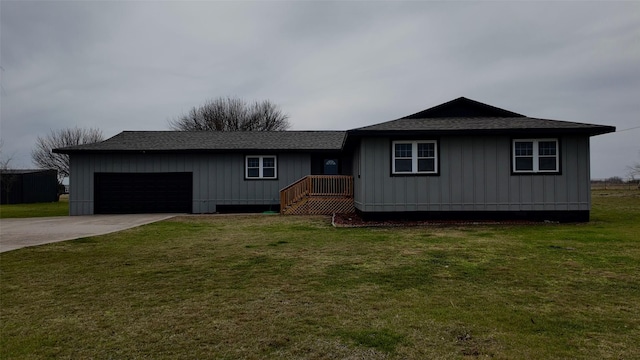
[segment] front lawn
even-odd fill
[[[35,358],[181,358],[260,359],[265,358],[336,359],[458,359],[463,358],[534,359],[567,358],[577,359],[640,358],[640,198],[637,191],[600,191],[593,194],[592,222],[586,224],[346,229],[332,228],[327,217],[243,216],[187,216],[108,235],[28,248],[0,254],[0,357],[4,359]]]
[[[69,202],[68,195],[62,195],[59,202],[21,204],[6,204],[0,205],[0,218],[17,218],[40,217],[63,216],[69,216]]]

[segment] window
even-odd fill
[[[393,148],[392,153],[392,174],[437,174],[437,145],[436,141],[394,141],[392,144]]]
[[[558,139],[518,139],[513,141],[513,173],[555,173],[559,172],[559,160]]]
[[[277,162],[275,156],[246,156],[246,163],[245,178],[250,179],[277,179]]]

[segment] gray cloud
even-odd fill
[[[625,129],[640,125],[640,78],[637,36],[640,32],[640,4],[633,2],[478,2],[24,2],[2,1],[0,5],[1,29],[2,98],[0,135],[4,140],[4,153],[14,153],[15,166],[30,167],[30,151],[36,137],[54,129],[71,126],[100,127],[108,137],[124,130],[167,129],[167,121],[212,97],[231,95],[252,99],[270,99],[290,113],[294,129],[346,129],[389,120],[462,96],[531,116],[612,125]],[[640,160],[639,129],[592,138],[592,175],[597,178],[624,174],[624,166]]]

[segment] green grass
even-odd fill
[[[40,217],[65,216],[69,216],[69,204],[68,195],[64,195],[60,197],[60,202],[40,203],[24,204],[0,205],[0,218],[17,218]]]
[[[0,254],[0,359],[33,358],[190,358],[251,359],[274,358],[326,359],[335,358],[399,359],[548,358],[601,359],[640,358],[640,240],[640,198],[637,191],[597,191],[593,196],[592,222],[586,224],[348,229],[334,229],[325,217],[238,216],[224,217],[193,216],[177,218],[113,234],[23,249]]]

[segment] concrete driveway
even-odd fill
[[[111,233],[167,219],[176,216],[176,214],[128,214],[124,215],[100,215],[32,218],[12,219],[0,219],[0,253],[30,246],[35,246],[43,244]]]

